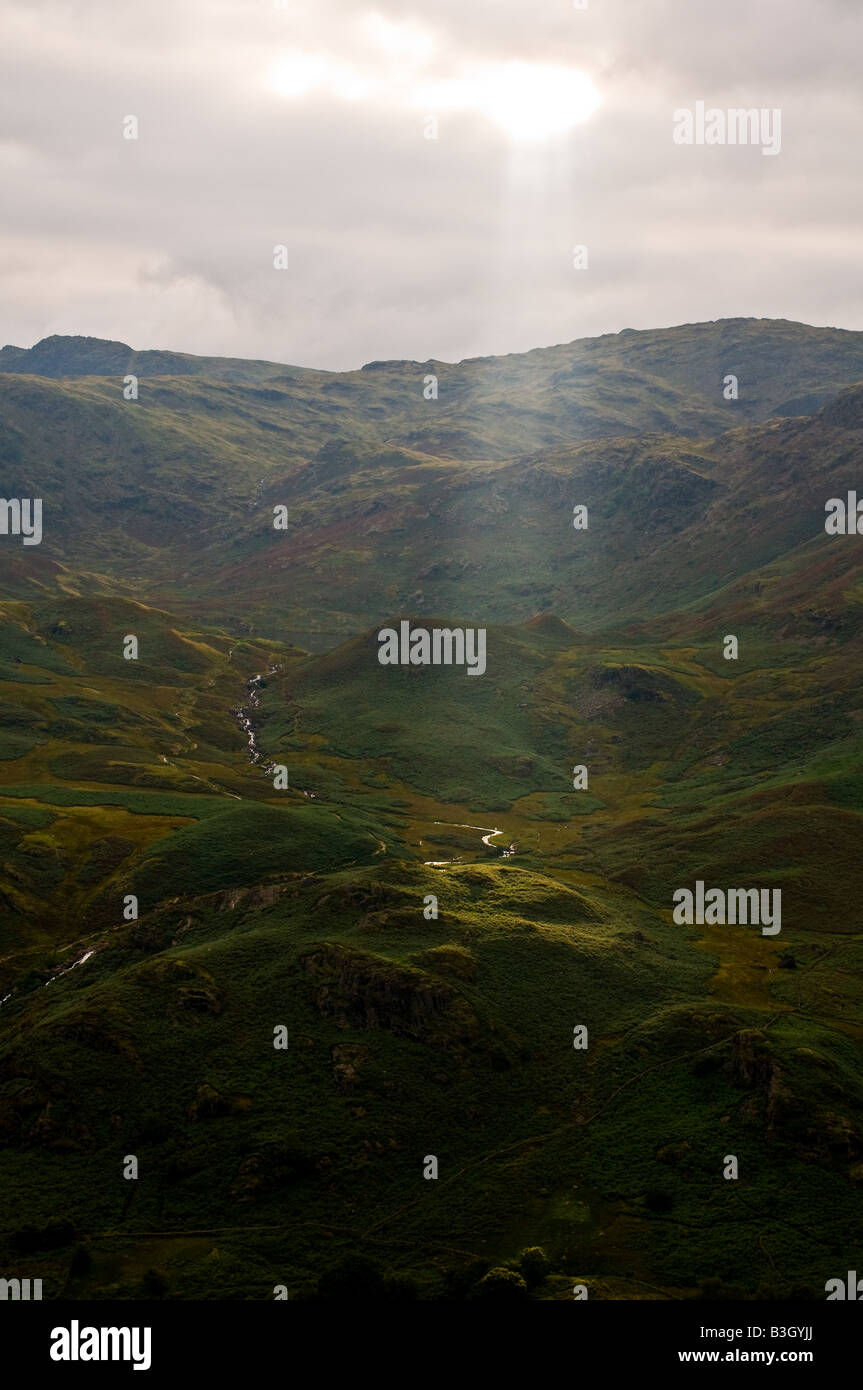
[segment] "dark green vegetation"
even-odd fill
[[[459,364],[381,363],[343,376],[63,339],[0,355],[0,493],[44,498],[43,545],[0,536],[0,851],[0,1268],[44,1278],[47,1297],[268,1298],[281,1283],[297,1298],[558,1300],[585,1282],[592,1298],[823,1297],[825,1281],[859,1265],[863,1131],[860,845],[863,798],[863,537],[826,537],[823,503],[863,484],[863,337],[756,320],[604,338],[515,357]],[[488,627],[488,672],[379,666],[376,631],[396,621]],[[699,879],[719,887],[781,887],[783,931],[672,925],[672,892]],[[251,762],[234,710],[250,713],[264,758],[290,769],[287,790]],[[740,375],[741,401],[721,400],[725,373]],[[125,373],[140,374],[140,401],[122,401]],[[572,531],[574,504],[590,506],[590,530]],[[440,400],[422,400],[423,375],[439,374]],[[572,791],[573,766],[590,767],[590,791]],[[275,504],[290,506],[289,532],[272,530]],[[740,638],[739,660],[722,659],[727,633]],[[139,660],[122,660],[125,635],[138,636]],[[722,1179],[727,1154],[738,1156],[740,1179]],[[128,1154],[141,1165],[137,1182],[121,1177]],[[423,1180],[425,1156],[437,1156],[439,1179]],[[575,1026],[588,1028],[588,1050],[572,1048]]]

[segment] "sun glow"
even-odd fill
[[[376,47],[397,60],[409,63],[419,63],[429,58],[435,49],[435,42],[431,35],[415,24],[408,22],[397,23],[389,20],[377,13],[366,16],[363,28],[366,35]]]
[[[460,73],[437,80],[419,80],[418,69],[428,64],[434,45],[422,33],[388,27],[379,21],[368,29],[377,46],[386,50],[384,59],[371,64],[346,63],[333,55],[295,51],[281,56],[269,69],[269,89],[293,101],[310,95],[371,102],[378,106],[417,107],[427,114],[450,112],[479,115],[494,124],[516,142],[533,142],[553,139],[589,119],[600,104],[600,95],[590,75],[579,69],[515,61],[502,65],[489,63],[463,67]]]
[[[354,100],[367,96],[371,86],[363,76],[346,65],[318,55],[302,53],[292,53],[277,60],[271,67],[269,73],[269,87],[280,96],[296,99],[316,91],[336,96],[348,100]]]
[[[430,85],[421,92],[421,104],[430,109],[473,110],[485,115],[515,140],[534,141],[559,135],[590,118],[600,103],[600,96],[591,78],[581,70],[514,62],[501,67],[487,69],[469,78]]]

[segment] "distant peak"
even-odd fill
[[[132,348],[127,344],[117,340],[110,340],[97,337],[81,335],[68,335],[52,334],[38,341],[30,350],[34,352],[49,345],[80,346],[120,349],[131,353]]]

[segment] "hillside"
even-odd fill
[[[857,554],[829,546],[822,530],[825,499],[853,486],[861,416],[859,387],[833,398],[842,385],[863,378],[863,351],[855,334],[746,320],[655,333],[625,334],[498,360],[439,365],[440,398],[423,400],[424,364],[380,364],[353,374],[302,373],[264,385],[242,384],[239,366],[223,380],[191,373],[141,378],[139,400],[124,401],[121,380],[83,374],[99,358],[94,340],[51,339],[31,350],[33,368],[72,376],[0,375],[0,460],[7,493],[43,497],[44,537],[40,547],[3,546],[0,559],[3,593],[26,600],[35,592],[119,592],[206,623],[211,606],[243,630],[277,640],[285,634],[285,595],[290,594],[290,632],[344,634],[363,628],[400,603],[428,613],[472,605],[486,620],[512,623],[549,609],[583,630],[607,626],[620,612],[632,617],[679,610],[787,555],[792,566],[854,568]],[[737,402],[722,401],[718,362],[730,356],[749,384]],[[593,522],[583,534],[572,534],[573,506],[586,504]],[[288,508],[287,531],[273,529],[275,506]],[[760,420],[793,407],[795,418]],[[804,398],[803,377],[818,383]]]
[[[0,1255],[59,1299],[268,1299],[278,1283],[303,1300],[571,1299],[577,1281],[596,1299],[822,1298],[825,1280],[852,1263],[863,1176],[863,1007],[858,853],[863,811],[863,593],[859,537],[824,533],[825,500],[863,489],[863,335],[754,319],[592,339],[513,357],[456,363],[376,363],[346,374],[131,349],[120,343],[58,338],[0,352],[0,492],[45,500],[42,545],[0,536],[0,1176],[7,1196]],[[486,629],[487,670],[475,680],[460,666],[381,665],[378,632],[407,619],[413,626]],[[675,923],[671,895],[696,882],[782,890],[782,929]],[[722,376],[740,370],[741,400],[722,401]],[[125,373],[140,375],[139,401],[122,400]],[[426,373],[439,375],[438,401],[421,396]],[[271,525],[276,504],[290,508],[286,533]],[[727,1154],[738,1157],[740,1180],[723,1180]],[[573,528],[573,506],[588,507],[588,529]]]

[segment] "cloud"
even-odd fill
[[[584,12],[561,0],[440,0],[435,6],[326,0],[280,8],[266,0],[153,0],[143,9],[97,0],[75,5],[47,0],[7,0],[0,42],[0,170],[7,204],[0,273],[5,341],[27,344],[53,331],[121,338],[137,346],[258,357],[340,369],[382,357],[455,358],[512,351],[616,329],[741,314],[771,315],[859,328],[863,309],[855,249],[861,202],[856,172],[863,130],[857,61],[863,37],[863,9],[853,0],[729,0],[592,0]],[[752,148],[674,146],[672,112],[699,100],[709,105],[782,108],[782,152],[770,160]],[[273,246],[289,246],[289,270],[273,269]],[[573,269],[573,245],[589,247],[589,269]],[[138,140],[123,139],[123,120],[133,114],[139,122]],[[598,104],[590,115],[579,98],[592,89]]]

